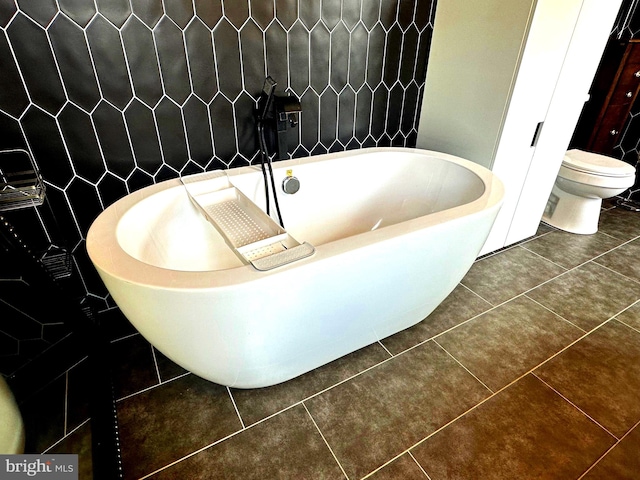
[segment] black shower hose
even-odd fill
[[[277,196],[275,182],[273,174],[271,158],[269,156],[264,135],[264,125],[262,120],[258,120],[258,133],[261,161],[261,165],[264,181],[266,204],[266,213],[270,215],[270,205],[267,173],[265,169],[265,162],[269,171],[269,175],[274,199],[275,206],[280,225],[283,229],[284,225],[280,210]]]

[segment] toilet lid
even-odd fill
[[[631,165],[623,161],[599,154],[587,152],[577,149],[573,149],[566,152],[563,160],[562,165],[566,167],[574,170],[606,176],[615,176],[615,177],[635,175],[635,168]]]

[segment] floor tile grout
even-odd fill
[[[300,404],[297,403],[283,410],[258,421],[246,427],[241,428],[196,450],[189,453],[141,477],[139,480],[143,480],[152,476],[159,472],[179,463],[200,453],[206,450],[224,442],[278,415],[286,410],[288,410]]]
[[[636,428],[640,427],[640,421],[639,421],[630,428],[630,429],[597,459],[593,463],[577,480],[582,480],[586,474],[590,471],[615,448]]]
[[[531,373],[536,378],[542,383],[554,392],[574,408],[616,440],[616,442],[619,441],[618,437],[611,432],[604,426],[582,409],[551,385],[547,382],[541,378],[534,372]]]
[[[357,376],[372,368],[374,368],[383,363],[425,343],[461,326],[480,316],[501,306],[523,295],[532,300],[527,294],[533,290],[562,276],[576,269],[589,263],[602,256],[615,250],[640,237],[640,236],[634,238],[592,258],[576,266],[569,269],[565,267],[559,266],[567,270],[549,279],[538,284],[537,285],[498,304],[494,305],[475,291],[470,287],[461,282],[459,284],[493,307],[467,320],[433,336],[403,351],[396,354],[392,354],[383,343],[383,339],[377,341],[391,357],[379,363],[342,381],[328,387],[318,394],[333,388],[341,383]],[[166,381],[162,381],[156,362],[155,355],[152,356],[156,365],[157,374],[159,379],[159,383],[128,395],[118,399],[118,402],[149,390],[156,387],[163,385],[168,382],[186,375],[187,373]],[[572,325],[574,324],[549,308],[543,305],[546,309],[559,316]],[[495,253],[498,254],[516,247],[521,246],[521,244],[517,244]],[[527,241],[531,241],[554,232],[547,232],[543,234],[535,237]],[[139,333],[135,333],[121,339],[115,340],[111,343],[129,338],[139,334]],[[534,252],[530,252],[556,265],[558,265],[548,259]],[[614,270],[608,269],[611,271],[627,278],[629,278]],[[595,263],[605,268],[607,268],[596,262]],[[489,258],[493,255],[491,255],[482,259]],[[526,247],[525,250],[530,251]]]
[[[242,426],[242,429],[246,429],[246,426],[243,420],[236,403],[234,398],[230,389],[230,387],[226,386],[226,389],[229,396],[232,402],[233,406]]]
[[[237,412],[243,427],[239,430],[200,449],[195,452],[192,452],[169,464],[141,478],[147,478],[156,473],[191,457],[195,454],[214,446],[238,434],[248,430],[299,405],[303,405],[307,409],[305,402],[320,395],[373,369],[380,365],[396,358],[404,352],[398,354],[390,357],[370,367],[328,387],[304,398],[247,426],[245,426],[241,418],[239,410]],[[192,373],[188,372],[184,374],[166,381],[162,384],[152,386],[140,392],[142,393],[183,377]],[[137,395],[137,393],[117,400],[117,402],[124,400]],[[229,387],[227,387],[235,408],[236,404]]]
[[[343,467],[324,435],[304,402],[302,402],[302,406],[303,406],[308,416],[311,420],[322,438],[325,444],[331,453],[346,479],[349,480],[349,477]]]
[[[187,372],[181,374],[177,376],[142,389],[133,393],[126,395],[122,397],[116,398],[116,404],[136,396],[140,394],[145,393],[149,391],[165,385],[169,383],[189,375],[193,375],[193,373],[187,371]]]
[[[477,296],[482,300],[490,305],[494,308],[502,304],[503,302],[497,305],[495,305],[487,299],[485,298],[477,292],[476,292],[470,287],[464,284],[464,277],[459,284],[465,287],[465,288],[473,293]]]
[[[492,305],[490,302],[471,289],[471,288],[463,284],[462,281],[458,284],[461,286],[483,301],[487,303],[488,305]]]
[[[527,244],[518,245],[521,247],[521,248],[538,257],[558,267],[563,269],[564,270],[569,270],[569,268],[556,262],[551,259],[548,258],[541,254],[530,249],[525,246]]]
[[[114,344],[122,341],[125,340],[138,336],[142,337],[142,335],[138,332],[134,332],[121,337],[119,337],[115,339],[110,340],[109,344]]]
[[[64,409],[63,413],[64,417],[63,424],[63,431],[65,436],[67,435],[68,423],[68,411],[69,389],[69,369],[65,373],[65,384],[64,405]]]
[[[634,282],[640,284],[640,280],[630,277],[611,268],[596,261],[598,259],[594,259],[593,262],[594,263],[614,273]]]
[[[563,321],[580,330],[584,333],[588,331],[575,324],[568,319],[563,316],[549,307],[539,302],[526,294],[523,294],[523,296],[551,313],[555,316],[559,318]]]
[[[249,425],[245,424],[230,387],[225,387],[242,428],[147,474],[143,478],[148,478],[204,451],[228,440],[292,409],[301,405],[305,410],[345,477],[349,478],[337,456],[310,412],[306,402],[383,365],[392,360],[401,361],[402,355],[431,341],[448,355],[461,367],[487,389],[489,395],[465,411],[363,477],[368,478],[406,454],[416,463],[426,478],[430,478],[413,454],[413,449],[501,393],[529,375],[535,378],[613,438],[615,443],[578,477],[582,478],[615,448],[635,428],[640,426],[639,421],[623,435],[619,439],[551,385],[538,376],[536,372],[539,368],[588,337],[604,326],[612,322],[619,322],[635,332],[640,333],[638,328],[628,325],[618,317],[625,311],[640,304],[640,298],[588,331],[579,327],[563,316],[529,296],[532,291],[590,263],[600,266],[627,279],[638,281],[600,264],[596,260],[640,238],[638,235],[569,269],[527,248],[525,244],[558,231],[551,226],[551,230],[477,260],[473,264],[520,246],[526,251],[566,270],[551,278],[541,282],[525,291],[495,305],[485,299],[461,281],[458,285],[486,303],[487,309],[470,318],[395,354],[389,350],[382,339],[377,342],[390,357],[383,360],[302,399]],[[580,336],[529,370],[494,392],[460,361],[438,342],[438,338],[521,297],[526,298],[582,332]],[[152,348],[153,363],[159,383],[125,396],[117,400],[118,403],[187,376],[189,371],[163,382],[155,349]],[[64,423],[65,436],[47,449],[49,450],[87,423],[88,419],[71,431],[67,432],[69,371],[66,371]],[[110,342],[113,343],[139,335],[138,332]],[[604,233],[607,237],[620,239]]]
[[[422,466],[417,460],[413,454],[412,452],[408,452],[408,454],[418,466],[428,480],[431,480],[430,476],[427,473]]]
[[[141,478],[146,478],[160,471],[170,467],[192,456],[216,445],[238,434],[248,430],[299,405],[303,405],[308,412],[305,402],[326,392],[375,368],[389,361],[397,358],[403,354],[413,349],[430,341],[432,341],[446,352],[450,356],[452,355],[435,341],[435,336],[423,342],[378,363],[354,375],[327,388],[305,398],[247,426],[245,426],[239,430],[202,448],[183,457]],[[489,391],[490,395],[484,399],[430,434],[378,468],[382,468],[434,435],[438,432],[475,409],[524,377],[546,362],[543,362],[515,379],[513,381],[494,392],[490,389],[454,357],[452,357],[456,362],[484,386]],[[565,348],[565,349],[574,344],[581,339],[587,336],[589,332]],[[492,310],[499,307],[497,306],[489,310]],[[483,314],[480,314],[472,318],[475,318]],[[564,349],[554,355],[554,356],[563,351]],[[175,380],[171,379],[164,383]],[[320,430],[316,423],[316,428]],[[182,376],[188,375],[188,373]],[[332,450],[332,454],[335,456]],[[156,386],[150,388],[155,388]]]
[[[396,458],[397,458],[415,448],[444,429],[478,408],[482,405],[498,395],[503,391],[507,389],[531,373],[537,378],[538,378],[534,373],[534,371],[569,348],[588,336],[616,317],[614,316],[583,335],[556,353],[528,371],[524,373],[496,391],[488,397],[482,400],[458,416],[443,425],[401,453],[385,464],[387,465]]]
[[[376,474],[378,472],[383,469],[387,466],[391,464],[395,461],[399,459],[406,454],[410,454],[410,451],[407,449],[396,455],[384,463],[365,475],[360,478],[360,480],[365,480]],[[413,454],[412,457],[413,459]]]
[[[457,417],[441,427],[400,454],[387,462],[384,465],[380,466],[378,470],[382,468],[406,453],[410,453],[410,450],[426,440],[447,426],[461,418],[501,392],[503,390],[514,384],[521,379],[530,373],[539,379],[539,377],[533,373],[536,369],[564,351],[577,343],[604,325],[631,306],[627,307],[593,329],[587,332],[582,329],[579,329],[586,333],[573,342],[530,370],[495,392],[490,389],[462,364],[437,342],[436,339],[437,338],[445,333],[455,329],[488,312],[498,308],[503,305],[519,297],[524,296],[529,299],[524,292],[511,298],[497,305],[492,307],[481,313],[430,338],[395,355],[392,355],[381,342],[380,342],[384,349],[392,356],[370,367],[328,387],[293,404],[248,426],[245,426],[238,409],[232,397],[234,407],[242,425],[242,429],[205,447],[182,458],[170,464],[165,466],[153,473],[156,473],[161,470],[165,469],[198,453],[224,441],[236,435],[284,412],[298,405],[302,404],[309,415],[311,415],[306,406],[305,402],[310,399],[320,395],[328,391],[369,371],[374,369],[387,362],[421,345],[423,345],[431,340],[450,356],[463,368],[484,386],[490,393],[489,397],[488,397],[461,414]],[[332,454],[342,469],[342,467],[334,453],[313,418],[311,417],[318,430],[322,436],[325,442],[330,449]],[[167,381],[162,383],[164,384],[189,374],[187,373],[183,375]],[[598,423],[593,421],[615,438],[617,437],[614,436]],[[554,312],[553,313],[557,316],[568,322],[568,320]],[[229,395],[233,397],[231,392],[229,389]],[[150,387],[150,389],[157,387],[157,386]],[[465,286],[468,289],[474,293],[472,290]],[[535,287],[527,291],[533,290]],[[548,307],[547,310],[551,311]],[[580,410],[583,414],[585,413]],[[545,283],[544,281],[541,285]]]
[[[154,365],[156,374],[158,381],[159,384],[162,383],[162,379],[159,368],[157,360],[156,351],[155,347],[151,346],[151,351]]]
[[[42,453],[46,453],[48,452],[66,439],[78,430],[84,426],[92,420],[88,418],[83,421],[76,427],[70,431],[68,432],[61,438],[45,449]]]
[[[388,349],[382,342],[383,339],[379,340],[377,342],[386,352],[390,357],[394,357],[395,355],[388,350]]]
[[[439,343],[434,339],[433,342],[440,348],[449,356],[459,365],[472,376],[482,385],[493,395],[494,391],[490,388],[472,372],[460,361],[451,353]]]

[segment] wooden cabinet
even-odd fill
[[[632,40],[627,45],[618,67],[610,81],[608,90],[603,98],[587,143],[585,148],[590,151],[611,155],[615,146],[619,141],[619,137],[628,119],[629,113],[640,90],[640,41]]]
[[[585,100],[622,0],[473,0],[438,0],[417,139],[417,147],[441,151],[465,158],[490,168],[505,184],[505,201],[481,254],[495,250],[535,234],[547,201]]]

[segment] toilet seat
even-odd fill
[[[588,174],[615,178],[635,176],[635,168],[626,162],[602,155],[583,151],[576,149],[566,151],[562,164],[565,169]]]
[[[562,184],[568,181],[590,186],[616,189],[621,188],[625,189],[631,187],[635,181],[635,175],[606,175],[598,173],[588,172],[567,166],[563,163],[560,168],[556,182]]]

